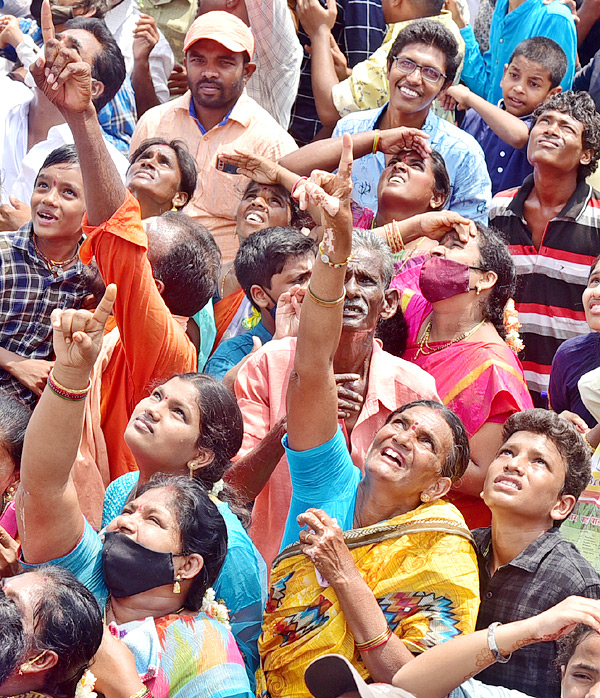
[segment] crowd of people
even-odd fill
[[[600,692],[600,195],[594,187],[600,155],[600,9],[598,0],[165,0],[0,0],[0,629],[0,696],[142,698],[379,698],[592,698]]]

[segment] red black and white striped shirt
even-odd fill
[[[547,223],[539,250],[535,248],[523,211],[524,204],[534,185],[533,174],[526,179],[521,187],[498,193],[492,200],[489,219],[490,226],[499,230],[507,241],[517,268],[519,279],[515,300],[525,347],[522,358],[526,379],[535,402],[539,403],[539,393],[548,390],[552,358],[563,340],[590,332],[585,318],[582,301],[582,293],[586,286],[591,264],[600,252],[600,194],[582,180],[560,214]]]

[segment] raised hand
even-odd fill
[[[295,285],[279,296],[277,303],[276,317],[275,320],[276,330],[273,339],[280,339],[286,337],[297,337],[302,303],[306,292],[306,288],[299,285]]]
[[[315,33],[323,26],[330,30],[333,28],[337,15],[337,9],[336,0],[327,0],[327,6],[325,9],[318,0],[296,0],[296,15],[307,35],[312,38]]]
[[[469,238],[477,236],[477,229],[474,222],[453,211],[447,211],[445,210],[428,212],[414,217],[415,221],[419,223],[422,235],[434,240],[442,240],[448,232],[454,231],[460,242],[465,244],[469,242]]]
[[[52,103],[63,112],[84,112],[90,107],[92,99],[92,89],[91,66],[82,60],[76,50],[65,47],[56,39],[49,0],[44,0],[41,9],[41,25],[44,44],[44,55],[37,59],[30,69],[37,86]]]
[[[412,150],[418,153],[422,158],[426,158],[431,152],[431,148],[428,142],[429,136],[424,132],[418,129],[403,127],[398,127],[391,129],[381,130],[377,149],[386,154],[396,154],[402,151],[408,150]]]
[[[169,77],[168,84],[169,92],[172,97],[182,95],[186,93],[188,89],[187,74],[185,67],[183,65],[176,63]]]
[[[67,310],[55,309],[52,313],[51,318],[53,330],[53,344],[56,356],[55,369],[82,372],[90,372],[100,351],[107,321],[111,314],[117,291],[115,284],[110,284],[107,288],[101,301],[93,314],[86,310]]]
[[[273,161],[265,157],[235,149],[235,153],[220,153],[219,158],[226,163],[237,166],[241,174],[260,184],[273,185],[279,184],[279,174],[280,166]]]
[[[549,609],[536,616],[521,621],[531,627],[530,639],[536,642],[543,641],[553,641],[568,634],[579,624],[585,624],[600,632],[600,601],[583,597],[571,596]]]
[[[151,16],[146,14],[141,14],[134,31],[133,52],[134,60],[147,60],[151,52],[159,41],[160,37],[155,19]]]

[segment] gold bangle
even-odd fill
[[[587,433],[586,433],[582,435],[583,437],[583,439],[589,448],[592,454],[594,454],[596,450],[596,448],[589,442],[587,437]]]
[[[392,630],[388,626],[384,632],[374,638],[363,643],[359,643],[355,641],[355,645],[358,650],[362,652],[376,647],[384,644],[388,641],[392,634]]]
[[[378,152],[378,148],[380,137],[380,131],[378,128],[375,132],[374,140],[373,141],[372,154],[376,154]]]
[[[145,687],[131,696],[129,697],[132,698],[144,698],[149,697],[151,698],[151,693],[148,687],[145,686]]]
[[[341,297],[335,300],[330,301],[322,299],[318,297],[313,293],[309,284],[307,288],[307,292],[309,297],[318,305],[325,307],[330,308],[337,306],[344,302],[346,296],[346,292],[345,287]]]
[[[51,380],[57,388],[61,390],[72,394],[79,395],[86,395],[90,391],[91,385],[91,379],[88,380],[88,385],[82,389],[78,389],[68,388],[59,383],[56,379],[54,373],[54,368],[52,368],[50,373],[51,375]]]

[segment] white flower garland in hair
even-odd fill
[[[209,587],[205,593],[200,611],[205,613],[210,617],[219,621],[229,630],[231,630],[231,626],[229,622],[229,613],[224,603],[216,601],[216,594],[213,588]]]
[[[97,696],[93,689],[95,688],[96,678],[92,672],[88,668],[77,685],[75,693],[75,698],[96,698]]]
[[[216,498],[218,498],[219,494],[224,490],[225,484],[223,479],[220,479],[214,483],[212,488],[209,494]]]
[[[510,298],[507,302],[504,309],[504,325],[506,333],[506,343],[512,351],[516,354],[523,350],[525,346],[520,336],[519,331],[521,325],[518,319],[518,312],[515,306],[514,299]]]

